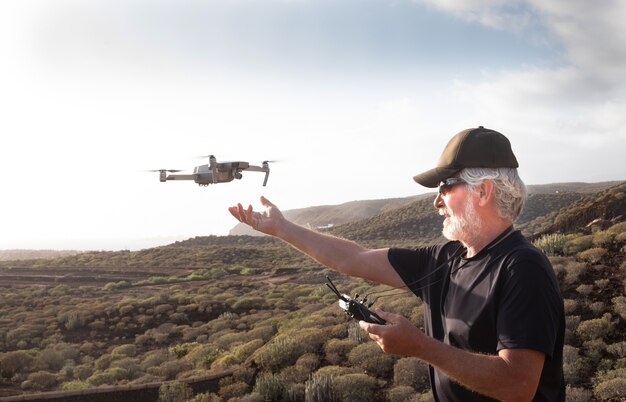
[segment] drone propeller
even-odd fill
[[[181,172],[184,170],[168,169],[154,169],[152,170],[147,170],[147,172],[169,172],[173,173],[177,172]]]

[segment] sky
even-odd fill
[[[626,180],[626,2],[615,0],[592,2],[581,0],[176,0],[5,0],[0,3],[0,166],[2,174],[0,204],[0,249],[138,250],[198,236],[225,235],[236,223],[226,209],[237,202],[258,207],[261,194],[284,210],[368,199],[406,197],[431,191],[414,183],[411,176],[434,167],[447,141],[460,130],[481,125],[500,131],[510,139],[526,184]],[[244,171],[242,180],[202,188],[192,182],[160,182],[151,169],[186,169],[206,163],[210,153],[222,161],[246,161],[255,164],[274,159],[267,187],[262,187],[263,174]]]

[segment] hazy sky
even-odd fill
[[[626,180],[626,2],[619,0],[594,1],[576,0],[376,0],[174,0],[5,0],[0,3],[0,164],[2,175],[0,248],[89,249],[137,249],[208,234],[225,234],[236,223],[226,209],[237,202],[257,204],[262,193],[285,210],[362,199],[404,197],[428,191],[411,181],[414,174],[433,167],[449,138],[462,129],[483,125],[508,135],[520,164],[520,173],[528,184],[580,181]],[[189,169],[207,162],[197,157],[214,153],[220,160],[262,161],[275,158],[267,188],[262,188],[262,173],[244,173],[244,180],[202,188],[191,182],[158,182],[158,173],[146,173],[144,169]]]

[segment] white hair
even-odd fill
[[[500,217],[509,219],[513,222],[517,219],[521,212],[527,197],[527,191],[525,185],[519,176],[516,168],[466,168],[460,171],[459,177],[465,181],[472,190],[476,189],[484,180],[491,180],[494,184],[495,204]]]

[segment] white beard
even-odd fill
[[[446,217],[443,223],[443,235],[450,240],[458,240],[466,244],[480,233],[483,225],[483,221],[477,213],[470,197],[468,196],[463,214],[453,215],[449,209],[445,207],[439,209],[439,214]]]

